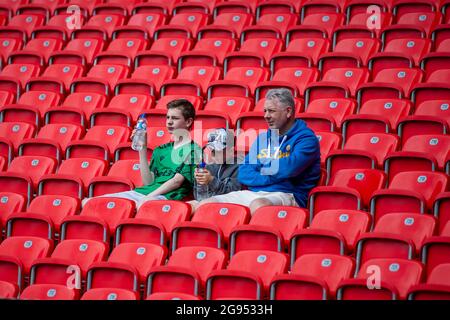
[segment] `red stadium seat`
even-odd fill
[[[428,212],[432,207],[434,200],[439,193],[445,191],[447,187],[447,178],[445,174],[436,172],[418,171],[410,171],[396,174],[390,182],[388,189],[376,191],[372,196],[370,208],[375,222],[386,213],[399,212],[422,213]]]
[[[25,208],[26,199],[21,195],[16,193],[8,192],[0,192],[0,223],[2,226],[6,226],[6,221],[9,215],[14,212],[19,212],[24,210]]]
[[[286,52],[293,53],[301,53],[306,56],[310,57],[315,64],[316,64],[320,55],[329,51],[330,46],[330,42],[327,38],[326,31],[321,29],[309,26],[296,26],[289,29],[286,38]]]
[[[40,156],[21,156],[13,159],[9,166],[7,172],[21,174],[30,177],[30,178],[34,185],[36,187],[40,177],[46,174],[51,174],[55,172],[56,167],[56,163],[54,159],[46,157]]]
[[[73,290],[69,289],[65,285],[45,284],[37,284],[26,287],[20,296],[20,300],[76,300],[76,295]]]
[[[232,228],[238,225],[245,224],[249,219],[250,212],[248,207],[234,204],[218,203],[207,203],[198,208],[190,222],[183,222],[175,225],[172,232],[172,252],[181,247],[188,246],[206,246],[222,248],[228,241]]]
[[[86,291],[81,298],[81,300],[138,300],[138,298],[134,292],[125,289],[115,288],[97,288],[91,289]]]
[[[442,264],[437,266],[433,272],[429,276],[426,283],[413,286],[409,289],[408,294],[408,300],[450,300],[450,284],[447,279],[449,278],[444,275],[450,271],[449,268],[450,264]]]
[[[224,251],[220,249],[205,247],[185,247],[178,249],[172,253],[166,265],[160,267],[156,267],[151,269],[147,279],[147,296],[154,293],[165,292],[176,292],[190,294],[196,296],[202,295],[208,275],[213,271],[222,269],[225,265],[227,259]]]
[[[214,271],[208,275],[206,291],[206,299],[211,300],[221,299],[229,297],[234,298],[238,297],[248,299],[261,299],[267,295],[270,284],[274,277],[285,272],[287,268],[288,261],[284,254],[276,252],[260,250],[249,250],[237,253],[231,260],[226,270]]]
[[[421,282],[423,271],[423,266],[419,262],[400,259],[373,259],[366,262],[361,268],[356,279],[345,280],[338,286],[337,293],[338,300],[386,300],[405,299],[409,288]],[[378,275],[382,281],[373,281],[373,274]],[[368,287],[367,283],[370,283],[370,287]]]
[[[442,193],[437,195],[435,199],[434,205],[433,207],[434,215],[438,220],[439,232],[437,233],[442,234],[444,229],[444,228],[450,219],[449,211],[450,205],[450,193],[448,192],[444,192]]]

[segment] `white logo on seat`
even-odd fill
[[[356,43],[356,47],[360,48],[364,46],[364,42],[363,41],[359,41]]]
[[[222,45],[222,41],[218,40],[214,42],[214,46],[216,47],[220,47]]]
[[[294,72],[294,76],[297,77],[301,77],[303,73],[302,70],[297,70]]]
[[[316,43],[315,41],[311,40],[309,42],[308,40],[307,46],[310,48],[314,47]]]
[[[155,74],[155,75],[160,73],[160,68],[153,68],[152,73]]]
[[[422,175],[418,177],[417,180],[418,183],[425,183],[427,181],[427,177],[424,175]]]
[[[129,101],[129,102],[133,104],[137,102],[138,100],[138,98],[136,97],[131,97]]]
[[[135,163],[132,168],[133,171],[138,171],[140,168],[140,164],[139,163]]]
[[[222,208],[219,210],[219,214],[223,216],[227,215],[228,213],[228,208]]]
[[[83,245],[82,243],[79,247],[79,251],[81,252],[83,252],[87,251],[88,247],[89,247],[88,244],[83,243]]]
[[[400,78],[405,78],[406,74],[406,72],[404,71],[400,71],[399,73],[398,71],[397,77]]]
[[[105,18],[105,22],[108,23],[110,23],[112,21],[112,17],[109,16]]]
[[[419,17],[419,21],[422,22],[426,21],[427,19],[427,15],[420,15]]]
[[[322,22],[328,22],[330,19],[331,18],[327,15],[326,15],[322,17]]]
[[[129,48],[133,46],[134,46],[134,41],[131,40],[127,42],[127,47],[129,47]]]
[[[227,106],[234,106],[236,102],[234,99],[229,99],[227,102]]]
[[[35,159],[31,161],[31,166],[36,167],[34,166],[38,166],[40,161],[37,159]]]
[[[206,252],[204,251],[199,251],[196,256],[197,259],[201,260],[205,259],[206,255]]]
[[[20,69],[21,74],[22,73],[27,72],[28,69],[27,66],[21,66]]]
[[[54,199],[52,203],[52,205],[56,207],[60,206],[62,202],[61,199]]]
[[[235,22],[236,22],[240,21],[241,17],[236,15],[232,17],[232,21]]]
[[[38,98],[40,101],[44,101],[46,99],[47,95],[44,93],[43,93],[39,95]]]
[[[398,272],[400,268],[399,264],[397,263],[392,263],[389,267],[389,271],[394,272]]]
[[[252,69],[248,69],[246,72],[246,76],[251,77],[249,76],[253,76],[254,72]]]
[[[346,72],[345,73],[345,77],[349,78],[353,76],[353,72],[352,71],[348,71]]]
[[[107,70],[107,72],[111,74],[112,72],[113,74],[116,70],[115,67],[109,67]]]
[[[198,70],[198,74],[201,75],[205,75],[206,74],[206,70],[202,68]]]
[[[171,206],[169,205],[164,205],[162,208],[162,212],[165,212],[166,213],[170,211],[171,210]]]
[[[49,41],[44,41],[43,44],[44,47],[49,47],[50,43]]]
[[[346,222],[350,219],[349,218],[348,214],[341,214],[339,217],[339,221],[342,222]]]
[[[431,140],[430,138],[429,144],[433,146],[438,145],[439,141],[439,139],[437,138],[432,138]]]
[[[51,298],[55,297],[57,292],[56,291],[55,289],[49,289],[47,292],[47,297]]]
[[[338,102],[334,101],[333,101],[329,103],[329,107],[333,109],[337,108],[338,106]]]
[[[115,131],[115,129],[113,128],[109,128],[106,133],[106,134],[110,136],[114,135]]]
[[[379,137],[374,136],[374,137],[371,138],[370,141],[371,144],[377,144],[379,141]]]
[[[194,22],[196,18],[195,16],[189,16],[188,19],[189,22]]]
[[[388,102],[384,104],[384,108],[387,109],[391,109],[393,106],[394,105],[390,102]]]
[[[363,180],[365,177],[364,173],[358,173],[355,175],[355,179],[359,181]]]
[[[264,48],[268,46],[268,41],[261,41],[260,44],[260,46]]]
[[[86,47],[90,47],[92,43],[91,42],[90,40],[86,40],[84,43],[85,48]]]
[[[265,263],[267,260],[267,256],[265,255],[259,255],[257,258],[257,262],[260,263]]]
[[[157,131],[156,135],[158,136],[156,137],[163,137],[164,135],[164,130],[161,130]]]
[[[287,212],[284,210],[282,210],[278,212],[277,217],[281,219],[283,219],[287,217]]]
[[[81,168],[85,169],[89,167],[89,162],[88,161],[84,161],[83,163],[82,161]]]
[[[108,202],[106,207],[108,208],[106,209],[111,209],[115,208],[116,204],[114,201],[110,201],[111,202]]]
[[[30,240],[26,241],[24,243],[24,248],[28,249],[32,247],[33,246],[33,242]]]
[[[412,226],[414,223],[414,218],[410,217],[408,219],[407,217],[404,221],[404,224],[407,226]]]
[[[118,297],[116,293],[110,293],[109,295],[108,293],[107,300],[117,300]]]
[[[415,41],[408,41],[407,44],[408,49],[409,48],[413,48],[415,45]]]
[[[277,16],[276,21],[280,23],[284,21],[284,16]]]
[[[146,251],[147,250],[143,247],[139,247],[136,252],[138,256],[139,255],[144,255]]]
[[[8,47],[10,43],[8,40],[4,40],[2,44],[3,46],[4,47]]]
[[[12,131],[15,133],[19,131],[20,129],[20,125],[15,125],[12,127]]]
[[[86,96],[85,96],[84,100],[87,104],[88,103],[92,101],[92,96],[88,95]]]
[[[33,21],[33,17],[29,16],[28,16],[25,21],[28,23],[31,23]]]
[[[333,264],[332,263],[331,259],[323,259],[321,263],[321,266],[324,267],[329,267]]]
[[[177,40],[173,40],[170,42],[170,46],[174,47],[177,46],[178,42]]]
[[[445,111],[449,109],[449,104],[445,103],[443,104],[441,104],[440,109],[443,111]]]
[[[2,198],[1,196],[0,202],[4,204],[8,203],[9,199],[9,197],[7,196],[3,196]]]
[[[68,73],[71,69],[69,66],[65,66],[62,71],[64,72],[62,73]]]
[[[146,17],[146,22],[151,22],[153,20],[153,16],[150,15]]]

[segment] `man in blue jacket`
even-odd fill
[[[269,130],[260,134],[257,139],[252,145],[243,163],[239,166],[238,177],[239,182],[248,187],[248,190],[238,191],[212,197],[203,201],[200,205],[207,202],[221,202],[234,203],[249,206],[252,213],[262,206],[279,205],[306,207],[309,191],[317,185],[321,175],[320,164],[320,149],[318,140],[312,130],[307,127],[304,121],[295,118],[294,98],[288,89],[273,89],[268,91],[264,107],[264,117],[268,125]]]

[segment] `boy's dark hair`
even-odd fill
[[[185,119],[186,120],[190,118],[195,119],[195,109],[192,103],[189,101],[185,99],[177,99],[172,101],[167,104],[167,109],[171,109],[176,108],[180,109]]]

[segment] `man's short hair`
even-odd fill
[[[192,103],[189,101],[185,99],[177,99],[172,101],[167,104],[167,109],[176,109],[174,108],[180,109],[185,120],[186,120],[190,118],[195,119],[195,109]]]
[[[271,89],[267,92],[266,96],[266,100],[277,100],[279,104],[283,107],[290,107],[294,108],[295,107],[295,103],[294,98],[291,91],[289,89],[283,88],[280,88],[276,89]]]

